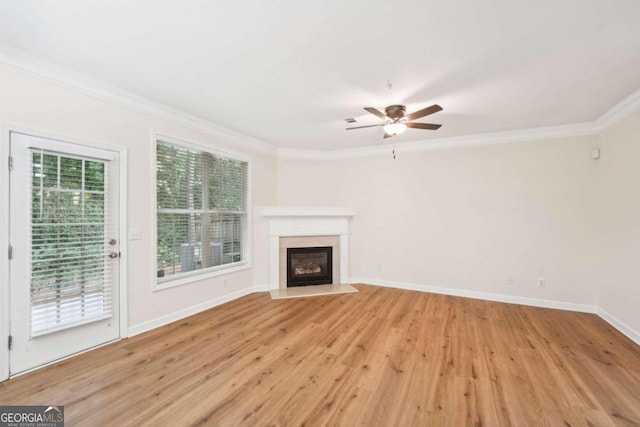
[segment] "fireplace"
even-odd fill
[[[287,248],[286,252],[287,268],[287,287],[305,286],[312,285],[332,284],[333,280],[332,261],[332,246],[324,247],[295,247]]]
[[[268,230],[269,256],[269,282],[268,287],[270,291],[286,290],[288,279],[287,248],[316,247],[332,246],[332,275],[330,284],[345,284],[349,282],[349,226],[350,218],[354,216],[354,212],[347,208],[310,208],[288,207],[263,207],[262,210]],[[261,222],[256,223],[259,227]]]

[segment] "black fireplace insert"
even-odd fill
[[[332,267],[332,247],[317,247],[287,248],[287,287],[314,285],[331,284],[333,276]]]

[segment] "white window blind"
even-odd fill
[[[98,160],[76,157],[39,150],[31,150],[31,239],[30,299],[31,313],[31,336],[36,336],[111,317],[112,300],[110,271],[106,259],[106,236],[112,235],[109,231],[108,213],[107,163]]]
[[[248,190],[248,163],[243,161],[158,140],[156,149],[157,217],[157,273],[159,283],[177,277],[199,274],[204,270],[222,269],[245,261]]]

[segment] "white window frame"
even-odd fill
[[[152,221],[152,246],[153,250],[152,275],[152,288],[153,292],[221,276],[252,268],[252,162],[249,156],[236,152],[189,140],[169,136],[163,133],[152,132],[151,154],[152,170]],[[190,149],[207,152],[217,156],[230,158],[236,160],[247,162],[247,197],[246,222],[243,232],[243,260],[232,264],[223,265],[195,271],[186,276],[169,277],[159,282],[157,275],[158,264],[157,259],[157,241],[158,237],[157,228],[157,177],[156,168],[157,146],[158,141],[166,142]]]

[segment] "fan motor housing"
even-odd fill
[[[385,108],[385,113],[389,118],[393,120],[397,120],[402,118],[405,116],[406,108],[404,105],[392,105]]]

